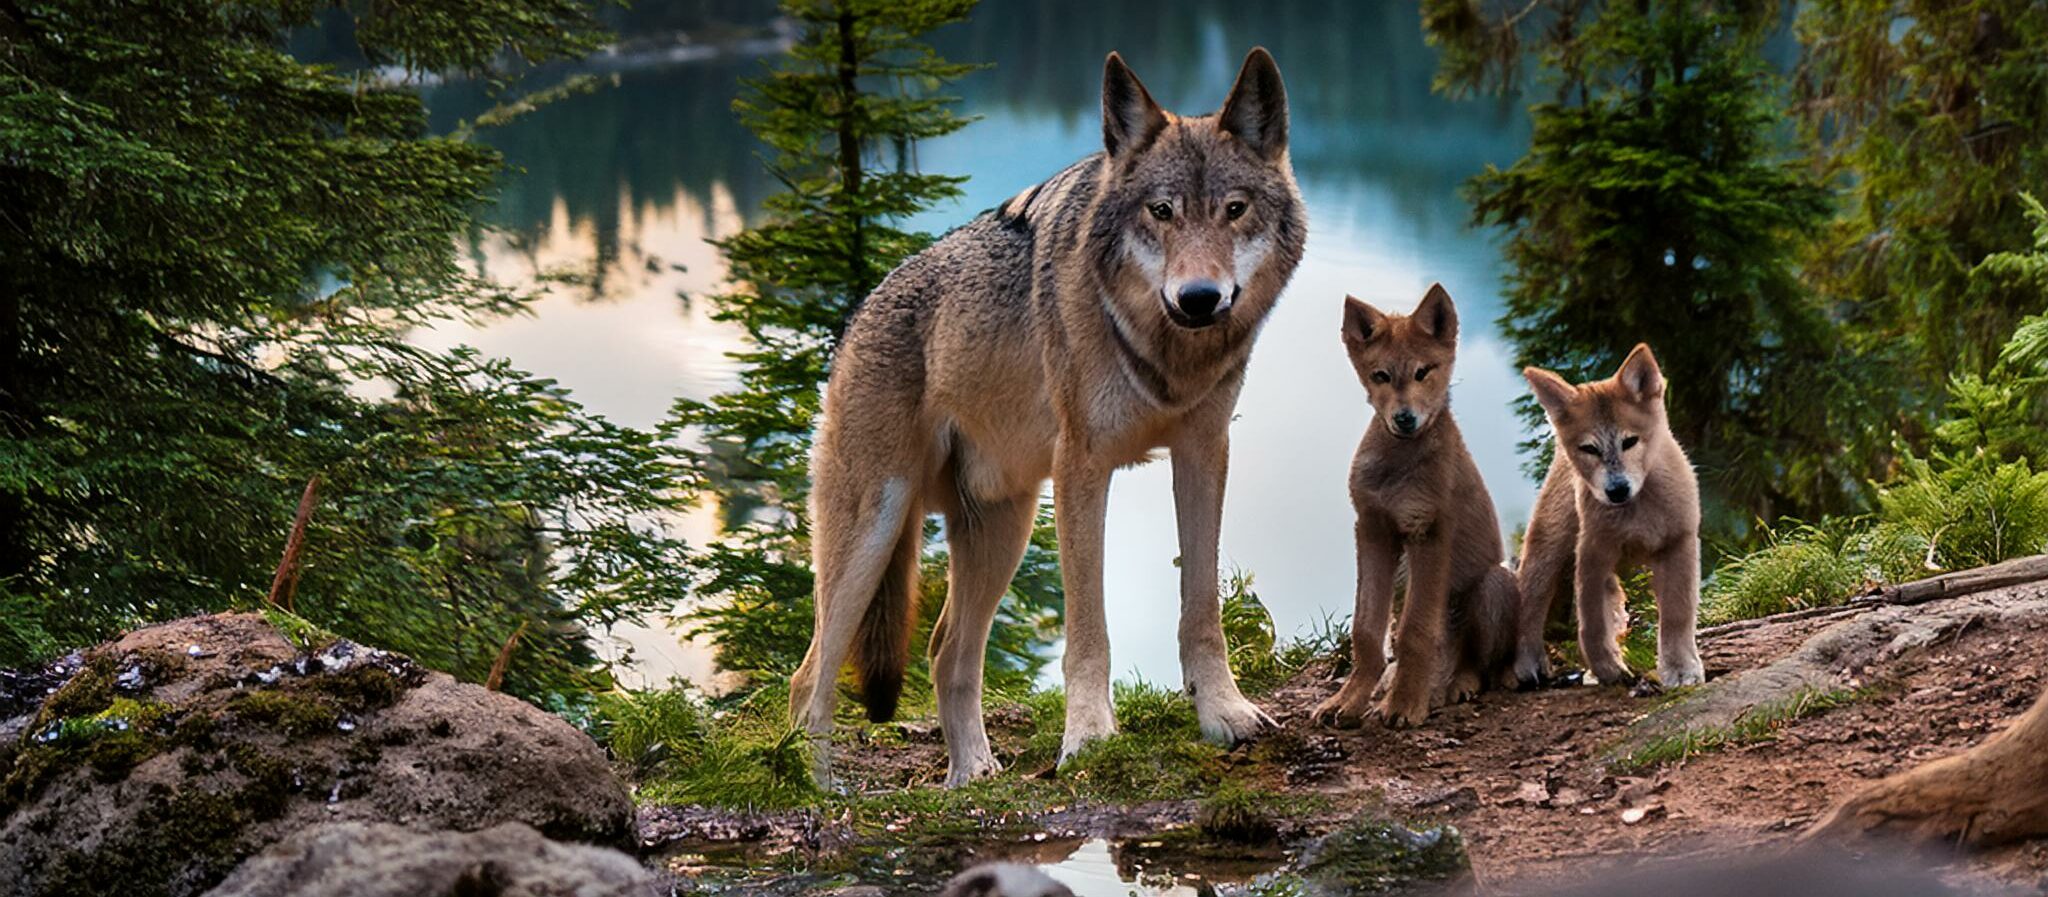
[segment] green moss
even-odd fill
[[[0,803],[11,808],[33,797],[50,781],[75,768],[90,767],[104,781],[117,780],[167,746],[171,713],[167,704],[112,697],[99,711],[87,716],[63,717],[34,729],[0,784]],[[69,709],[89,706],[97,700],[69,702]]]
[[[262,612],[263,617],[283,638],[299,650],[309,652],[335,642],[339,637],[299,615],[275,606],[265,606]]]
[[[1278,796],[1251,788],[1240,782],[1232,780],[1225,782],[1197,805],[1196,826],[1204,836],[1223,841],[1258,843],[1272,840],[1278,833],[1275,809]]]
[[[334,731],[342,712],[330,699],[298,690],[270,689],[247,692],[237,696],[228,703],[228,709],[237,719],[273,728],[288,736],[294,737]]]
[[[1781,701],[1756,706],[1743,713],[1727,726],[1691,728],[1657,737],[1614,760],[1611,765],[1619,774],[1640,773],[1699,754],[1717,751],[1730,747],[1776,740],[1779,730],[1792,721],[1865,698],[1872,690],[1826,690],[1809,688]]]
[[[1223,750],[1198,738],[1180,735],[1162,737],[1133,733],[1123,733],[1091,743],[1060,769],[1060,780],[1069,785],[1076,796],[1102,801],[1176,800],[1206,795],[1224,779]]]
[[[1361,817],[1318,840],[1305,851],[1299,863],[1300,875],[1319,890],[1358,895],[1386,893],[1410,887],[1419,882],[1442,881],[1469,870],[1469,862],[1460,833],[1450,825],[1420,831],[1374,817]]]
[[[386,708],[396,704],[407,687],[389,671],[372,665],[360,664],[340,672],[314,676],[304,680],[291,690],[307,691],[329,698],[339,709],[352,713],[365,713]]]
[[[113,838],[92,851],[75,850],[56,855],[32,893],[61,894],[122,894],[131,897],[151,897],[196,891],[222,879],[247,852],[238,837],[249,822],[241,791],[216,792],[194,787],[175,790],[159,788],[132,827],[115,833]]]
[[[39,731],[50,723],[70,718],[90,717],[103,711],[112,705],[115,695],[113,686],[117,674],[114,657],[103,654],[91,656],[72,679],[45,700],[33,728]]]

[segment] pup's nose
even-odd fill
[[[1206,318],[1214,313],[1222,302],[1223,294],[1218,284],[1204,280],[1191,282],[1181,287],[1176,298],[1176,303],[1183,314],[1196,319]]]
[[[1627,501],[1631,493],[1631,487],[1626,480],[1615,479],[1608,482],[1604,491],[1610,503],[1619,504]]]
[[[1411,434],[1415,432],[1417,425],[1416,415],[1411,411],[1403,409],[1393,416],[1393,423],[1397,432],[1404,434]]]

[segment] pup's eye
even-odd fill
[[[1381,371],[1375,371],[1372,375],[1373,382],[1380,384],[1385,384],[1391,382],[1391,375],[1387,372],[1383,370]]]
[[[1227,203],[1225,209],[1226,215],[1229,220],[1236,220],[1243,216],[1248,209],[1248,203],[1242,200],[1234,200]]]
[[[1631,435],[1624,438],[1621,444],[1623,450],[1627,450],[1631,449],[1637,445],[1639,441],[1639,437]]]
[[[1578,447],[1579,451],[1590,456],[1599,457],[1601,452],[1598,446],[1593,444],[1583,444]]]
[[[1159,221],[1167,221],[1173,218],[1173,206],[1168,202],[1162,201],[1153,203],[1148,207],[1150,214]]]
[[[1418,369],[1415,375],[1416,382],[1423,382],[1434,369],[1435,365],[1427,365]]]

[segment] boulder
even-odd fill
[[[61,685],[46,689],[26,719],[0,782],[0,895],[74,894],[193,895],[212,887],[245,858],[313,824],[353,821],[388,823],[418,831],[474,831],[519,822],[552,839],[630,846],[632,801],[598,746],[570,724],[519,700],[416,667],[409,659],[294,627],[296,645],[260,614],[190,618],[141,629],[78,656]]]
[[[206,897],[416,897],[420,895],[488,895],[509,897],[657,897],[670,893],[666,882],[626,854],[607,848],[556,843],[525,824],[506,823],[476,832],[420,832],[401,826],[379,823],[342,822],[317,825],[299,831],[245,861]]]

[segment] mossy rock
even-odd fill
[[[1448,825],[1418,830],[1368,813],[1316,840],[1302,852],[1295,869],[1311,895],[1367,895],[1407,893],[1431,887],[1469,873],[1470,864],[1460,832]]]
[[[390,823],[415,831],[470,830],[518,822],[558,840],[630,845],[632,803],[598,747],[573,726],[522,701],[420,669],[403,657],[339,641],[304,651],[256,614],[195,617],[147,628],[85,653],[36,708],[13,721],[19,733],[0,761],[0,896],[90,893],[193,895],[215,885],[245,858],[309,825],[354,820]]]

